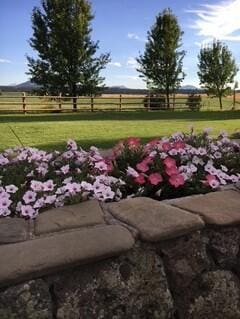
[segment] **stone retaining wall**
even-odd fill
[[[240,191],[235,188],[224,191],[159,202],[146,198],[136,198],[123,200],[117,203],[101,204],[96,201],[89,201],[76,205],[50,210],[43,213],[34,221],[26,221],[15,218],[0,219],[0,319],[151,319],[240,319]]]

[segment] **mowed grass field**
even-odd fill
[[[213,136],[216,136],[221,130],[225,130],[232,134],[236,132],[240,129],[240,110],[234,111],[203,111],[199,112],[181,111],[153,111],[145,112],[141,111],[127,112],[94,112],[43,114],[0,114],[0,134],[1,138],[0,147],[1,150],[19,145],[39,147],[40,148],[49,150],[58,149],[63,149],[66,140],[70,138],[74,139],[84,148],[95,145],[101,148],[107,148],[112,146],[119,140],[131,136],[141,137],[145,141],[155,137],[159,137],[168,135],[178,131],[189,132],[191,125],[198,132],[207,127],[213,128]]]

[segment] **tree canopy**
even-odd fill
[[[97,57],[96,53],[99,47],[99,41],[95,42],[91,40],[91,22],[94,17],[91,11],[91,4],[86,0],[41,0],[41,8],[35,7],[32,14],[32,21],[33,35],[30,40],[30,44],[33,49],[37,51],[37,58],[27,56],[29,71],[28,73],[31,77],[31,81],[42,86],[42,91],[52,94],[64,93],[75,97],[78,94],[91,94],[96,92],[97,88],[103,84],[104,78],[100,76],[100,72],[110,60],[108,52]]]
[[[229,94],[231,92],[231,88],[228,85],[234,82],[234,78],[238,70],[235,60],[227,46],[219,41],[213,41],[213,43],[201,48],[200,52],[198,56],[199,61],[198,68],[199,68],[198,75],[200,80],[200,84],[203,85],[209,95],[217,96],[219,99],[220,108],[222,109],[222,97]]]
[[[137,60],[139,64],[138,70],[141,74],[140,76],[144,78],[150,88],[154,88],[162,93],[166,94],[168,109],[170,106],[170,101],[169,103],[170,94],[175,92],[175,91],[180,85],[185,75],[183,71],[183,59],[185,54],[185,50],[180,50],[183,32],[181,30],[176,17],[170,9],[166,9],[156,17],[156,21],[152,28],[148,33],[144,54],[139,56]]]

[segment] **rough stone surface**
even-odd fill
[[[0,318],[3,319],[51,319],[53,311],[51,297],[49,291],[49,286],[43,280],[39,279],[37,280],[31,281],[0,291]]]
[[[237,276],[237,270],[240,264],[238,255],[239,237],[240,229],[226,228],[222,229],[209,229],[159,244],[158,245],[158,253],[162,256],[170,288],[174,299],[174,303],[176,308],[177,318],[182,319],[239,319],[240,307],[239,280]],[[222,239],[218,244],[217,241],[222,235]]]
[[[221,267],[223,269],[235,269],[240,275],[239,262],[240,240],[240,231],[239,227],[226,227],[228,228],[210,229],[206,229],[205,233],[209,240],[208,245],[208,250],[210,251],[213,258],[217,266]]]
[[[184,198],[171,201],[171,204],[182,209],[195,213],[199,215],[203,218],[205,222],[209,224],[222,225],[227,225],[236,224],[240,223],[240,196],[239,192],[235,191],[224,191],[222,192],[215,192],[204,195],[195,196],[191,198]]]
[[[118,225],[114,226],[101,226],[92,228],[57,234],[54,236],[41,238],[16,244],[0,246],[0,256],[4,263],[1,263],[0,272],[0,285],[6,284],[43,275],[60,269],[73,266],[78,264],[85,263],[104,258],[117,255],[132,248],[134,241],[128,230]]]
[[[89,201],[86,201],[79,204],[69,206],[65,206],[61,208],[55,208],[40,214],[36,220],[35,225],[35,234],[39,235],[47,233],[60,231],[66,229],[85,227],[104,223],[103,214],[100,206],[98,201],[93,200]]]
[[[176,239],[159,244],[159,250],[161,255],[162,255],[170,283],[172,288],[176,294],[180,294],[182,291],[191,286],[195,278],[200,274],[211,269],[213,262],[208,257],[207,247],[208,239],[203,233],[198,232]]]
[[[190,232],[194,230],[201,229],[204,225],[202,219],[195,215],[182,210],[159,202],[148,198],[136,198],[123,200],[117,203],[112,203],[107,206],[112,215],[122,221],[136,228],[140,233],[140,237],[144,240],[152,242],[176,237]]]
[[[81,318],[88,319],[126,319],[168,319],[173,318],[173,301],[168,286],[166,277],[161,259],[156,255],[151,247],[145,245],[141,247],[136,246],[132,251],[115,259],[100,262],[100,263],[76,269],[73,273],[68,273],[48,279],[54,288],[54,292],[57,302],[56,319],[77,319]]]
[[[27,240],[28,236],[28,221],[22,220],[24,219],[14,218],[0,218],[0,245],[3,244],[19,242]]]
[[[0,319],[39,319],[158,319],[240,319],[240,292],[239,288],[240,268],[240,226],[232,227],[207,226],[208,227],[177,238],[156,243],[144,243],[139,240],[131,250],[118,256],[85,265],[79,265],[74,268],[43,277],[42,280],[36,279],[28,283],[9,288],[1,288],[0,293]],[[39,315],[39,309],[43,309],[43,316]],[[112,234],[107,237],[112,241]],[[99,250],[102,244],[99,240]]]
[[[184,318],[185,319],[203,319],[207,318],[222,319],[240,319],[240,299],[239,280],[234,274],[229,271],[219,271],[209,272],[202,275],[200,282],[200,293],[189,306],[188,312]]]

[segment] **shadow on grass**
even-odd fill
[[[182,120],[207,121],[240,119],[240,110],[235,111],[204,111],[200,112],[180,111],[153,111],[147,112],[141,111],[129,112],[101,112],[91,113],[89,112],[85,113],[57,114],[25,114],[27,115],[19,114],[0,114],[0,123],[20,123],[43,122],[50,122],[83,121],[134,121],[169,120]]]
[[[75,139],[75,140],[80,148],[81,147],[86,150],[90,148],[88,147],[95,146],[102,149],[107,149],[111,148],[118,143],[120,139],[119,138],[113,139],[109,138],[104,140],[100,139],[95,139],[81,140]],[[57,150],[61,151],[66,149],[66,141],[62,141],[62,142],[34,145],[33,147],[49,151]],[[142,143],[145,143],[153,139],[159,137],[159,138],[162,136],[154,136],[150,137],[140,137]]]

